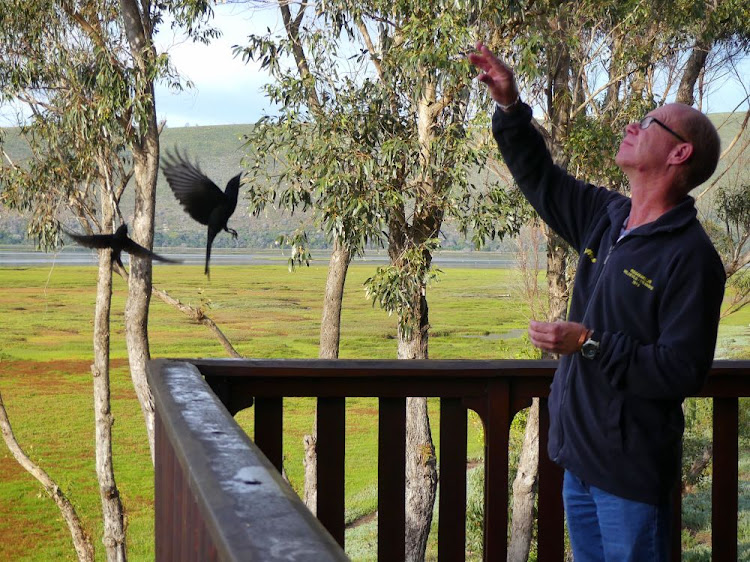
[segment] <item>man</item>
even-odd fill
[[[580,254],[568,322],[530,322],[529,333],[533,345],[561,356],[549,397],[550,430],[548,450],[549,457],[565,469],[563,497],[575,561],[667,561],[670,541],[670,498],[679,484],[683,428],[682,401],[699,390],[712,363],[725,280],[723,264],[698,221],[690,190],[706,180],[716,168],[720,147],[717,131],[702,113],[686,105],[668,104],[653,110],[639,123],[628,124],[615,161],[630,181],[631,198],[576,180],[554,165],[540,134],[531,126],[532,110],[521,102],[512,70],[480,43],[469,57],[497,105],[493,118],[493,135],[516,182],[540,216]]]

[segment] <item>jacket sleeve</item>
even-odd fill
[[[622,333],[605,332],[601,334],[600,371],[615,388],[640,398],[678,400],[698,393],[704,382],[713,360],[726,276],[720,260],[712,248],[709,256],[701,256],[698,251],[683,259],[683,263],[672,272],[667,290],[660,304],[658,314],[659,337],[654,344],[643,344]]]
[[[521,108],[512,113],[506,113],[497,108],[493,116],[492,125],[493,134],[504,160],[516,182],[527,199],[544,221],[579,252],[590,224],[604,209],[609,201],[618,195],[614,192],[579,181],[554,164],[542,136],[531,123],[532,112],[528,105],[521,103]]]

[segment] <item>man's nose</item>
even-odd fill
[[[631,122],[625,126],[625,133],[628,134],[637,134],[637,130],[639,129],[639,123],[635,122]]]

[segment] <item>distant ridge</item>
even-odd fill
[[[161,136],[161,152],[178,147],[200,162],[202,170],[219,185],[223,186],[234,175],[242,170],[241,162],[245,154],[243,136],[252,129],[253,124],[165,127]],[[238,231],[239,236],[236,242],[226,233],[219,234],[214,244],[214,248],[252,248],[267,249],[276,247],[275,241],[281,234],[289,234],[301,226],[306,226],[311,245],[319,248],[326,247],[326,241],[320,229],[312,225],[310,216],[299,213],[292,216],[287,212],[282,213],[270,208],[260,217],[252,217],[248,215],[246,202],[241,188],[237,211],[230,221],[230,227]],[[205,245],[205,227],[188,219],[170,191],[160,171],[157,187],[155,227],[155,246],[201,248]],[[34,244],[25,236],[26,222],[24,218],[0,205],[0,244]],[[743,116],[739,113],[716,113],[709,116],[719,129],[723,148],[727,147],[740,128]],[[31,155],[17,128],[5,128],[3,147],[16,163],[20,163]],[[463,239],[450,224],[446,224],[440,236],[444,249],[472,249],[471,242]],[[133,211],[132,190],[127,190],[122,203],[123,213],[128,221]],[[489,250],[509,250],[509,244],[497,241],[487,246]],[[747,180],[750,173],[746,165],[744,173]],[[721,172],[725,164],[720,163],[717,173]],[[733,149],[739,151],[741,141]]]

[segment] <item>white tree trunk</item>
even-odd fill
[[[0,429],[7,446],[14,457],[22,467],[41,483],[47,493],[56,503],[68,527],[72,537],[73,545],[79,560],[83,562],[94,562],[94,548],[90,538],[84,529],[75,509],[64,493],[48,474],[28,457],[17,442],[13,433],[11,425],[6,412],[1,393],[0,396]]]
[[[107,562],[118,562],[126,560],[126,540],[123,509],[115,479],[112,457],[112,432],[113,418],[110,406],[109,353],[110,347],[110,317],[112,282],[111,254],[109,250],[99,250],[99,269],[94,327],[94,362],[91,367],[93,378],[96,462],[96,469],[101,498],[104,528],[102,541],[105,547]]]
[[[409,562],[420,562],[424,560],[431,524],[438,483],[436,454],[432,439],[427,408],[427,399],[423,397],[407,397],[406,412],[406,534],[405,560]]]
[[[406,498],[405,502],[406,518],[406,532],[405,561],[410,562],[422,562],[425,558],[426,547],[431,525],[438,480],[436,456],[431,434],[426,397],[409,397],[406,406]],[[426,298],[422,295],[420,299],[421,316],[418,327],[411,331],[411,339],[406,339],[399,329],[398,359],[428,359],[428,319]]]
[[[149,35],[151,27],[144,25],[138,2],[134,0],[120,0],[120,7],[124,26],[134,61],[141,80],[139,90],[134,94],[149,106],[147,117],[141,121],[140,137],[131,143],[134,165],[135,193],[135,206],[131,238],[148,249],[153,247],[156,185],[159,161],[159,137],[154,100],[154,89],[152,80],[148,77],[150,65],[156,55]],[[143,413],[152,459],[154,463],[154,401],[146,376],[146,366],[150,356],[148,337],[148,317],[152,286],[152,264],[150,259],[131,257],[130,264],[129,289],[125,312],[126,341],[132,382]]]
[[[131,257],[128,296],[125,311],[126,341],[132,382],[143,413],[152,459],[154,461],[154,401],[146,376],[146,366],[150,356],[148,337],[148,318],[150,301],[152,290],[152,264],[150,259]],[[146,248],[151,248],[153,244],[154,222],[155,190],[159,151],[157,138],[156,142],[146,142],[147,148],[138,156],[134,156],[136,197],[132,239]]]
[[[337,359],[339,354],[342,303],[347,272],[352,256],[351,251],[336,238],[330,259],[325,291],[321,321],[319,359]],[[312,434],[303,436],[304,456],[304,488],[303,501],[313,514],[317,514],[317,409]]]
[[[323,359],[338,359],[341,327],[341,314],[344,290],[349,265],[352,257],[352,252],[336,238],[330,259],[326,284],[321,321],[319,357]]]
[[[524,439],[516,476],[513,483],[511,537],[508,548],[507,558],[508,562],[525,562],[528,558],[533,533],[534,511],[534,504],[538,474],[539,448],[539,398],[534,398],[527,417]]]

